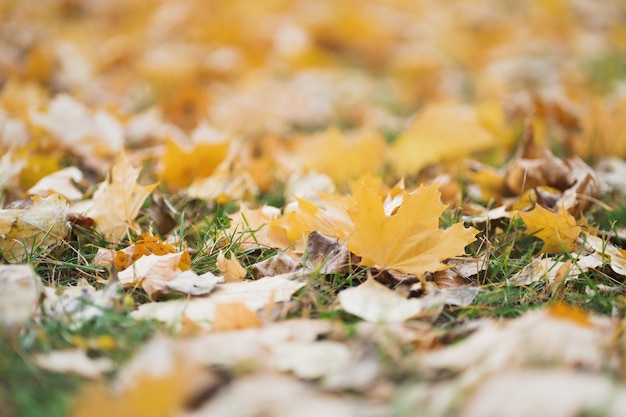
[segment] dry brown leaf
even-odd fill
[[[462,223],[457,223],[444,230],[439,229],[439,218],[445,207],[441,202],[436,185],[422,186],[414,193],[404,192],[403,202],[396,214],[386,215],[380,198],[373,190],[366,188],[361,190],[354,196],[356,203],[347,210],[354,225],[354,233],[349,237],[348,246],[351,251],[362,258],[361,265],[413,274],[419,277],[426,272],[435,272],[449,267],[441,262],[448,258],[464,254],[465,246],[474,241],[477,230],[473,228],[465,228]]]
[[[139,177],[140,169],[135,169],[129,160],[123,152],[119,160],[113,167],[106,180],[100,184],[93,197],[93,208],[89,214],[95,221],[99,230],[103,233],[108,240],[119,241],[131,230],[138,232],[138,227],[135,220],[145,200],[156,187],[157,183],[145,186],[136,183]]]

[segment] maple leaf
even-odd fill
[[[493,134],[482,125],[475,110],[470,107],[447,103],[428,106],[420,113],[410,127],[398,137],[391,147],[391,159],[397,171],[401,173],[409,173],[416,172],[428,164],[440,162],[445,159],[465,156],[471,152],[487,148],[494,145],[497,141]]]
[[[477,230],[473,228],[466,228],[459,222],[444,230],[439,228],[439,218],[445,208],[441,202],[439,192],[435,183],[434,185],[422,186],[414,193],[403,192],[403,203],[394,215],[386,215],[383,204],[378,194],[369,188],[362,189],[354,197],[357,204],[347,209],[354,226],[354,232],[348,242],[349,249],[357,255],[361,256],[361,265],[413,274],[419,277],[425,273],[446,269],[448,266],[441,262],[445,259],[463,254],[465,246],[474,241]]]
[[[373,131],[362,130],[350,137],[346,135],[336,128],[330,128],[325,132],[301,138],[300,146],[295,155],[304,167],[307,167],[331,177],[337,185],[342,185],[368,172],[375,172],[380,166],[386,151],[384,137]]]
[[[227,258],[221,250],[220,251],[216,260],[216,265],[218,269],[224,278],[226,282],[239,282],[244,278],[247,273],[247,271],[236,258],[232,252],[230,254],[230,258]]]
[[[134,168],[123,152],[120,159],[113,167],[106,180],[100,184],[93,197],[93,208],[90,213],[100,230],[108,240],[118,241],[131,229],[136,231],[138,227],[135,220],[144,201],[156,187],[157,183],[144,186],[137,183],[140,169]]]
[[[577,239],[582,228],[576,225],[576,219],[562,206],[559,212],[555,213],[540,206],[536,205],[534,209],[528,212],[518,212],[527,227],[526,233],[534,235],[545,242],[540,253],[560,253],[566,251],[571,251],[575,249]]]
[[[170,190],[178,190],[191,184],[194,179],[210,177],[220,163],[225,160],[230,148],[230,141],[217,138],[220,140],[206,141],[197,141],[189,150],[182,147],[175,141],[171,139],[167,141],[165,151],[162,158],[162,166],[161,178]]]

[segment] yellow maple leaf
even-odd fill
[[[404,192],[402,204],[395,214],[385,215],[383,203],[378,193],[369,188],[364,188],[354,195],[357,204],[347,209],[354,226],[354,232],[348,242],[349,249],[361,258],[362,265],[408,273],[420,276],[427,272],[439,271],[448,268],[442,261],[451,257],[463,254],[465,246],[474,241],[477,230],[473,228],[466,228],[459,222],[444,230],[439,228],[439,218],[445,208],[441,202],[437,184],[422,186],[414,193]]]
[[[317,172],[330,176],[337,185],[341,186],[352,180],[361,176],[365,173],[375,172],[381,166],[385,152],[385,140],[381,135],[373,131],[361,130],[351,136],[346,135],[336,128],[331,128],[324,132],[301,138],[299,149],[296,156],[301,162],[302,166],[313,169]]]
[[[161,178],[166,185],[172,190],[178,190],[187,186],[192,183],[194,179],[208,177],[214,172],[216,167],[226,158],[230,145],[230,141],[223,141],[212,143],[197,143],[192,148],[187,150],[182,148],[178,143],[172,140],[168,140],[162,160],[163,168],[161,174]]]
[[[241,264],[237,259],[231,251],[230,254],[230,259],[226,257],[222,251],[220,250],[216,260],[216,265],[218,269],[224,278],[225,282],[241,282],[247,273],[247,271]]]
[[[311,232],[316,231],[330,237],[341,239],[345,238],[351,233],[353,229],[350,218],[347,214],[346,207],[353,203],[352,198],[348,197],[337,196],[321,194],[319,196],[322,206],[319,206],[314,203],[304,199],[296,197],[296,203],[287,208],[284,216],[269,223],[270,227],[276,227],[284,229],[288,238],[292,242],[303,241]]]
[[[135,220],[144,201],[156,187],[157,183],[144,186],[137,183],[140,169],[134,168],[123,152],[120,159],[114,166],[104,182],[100,183],[93,197],[93,208],[90,215],[96,223],[98,228],[108,240],[118,241],[126,234],[129,229],[138,230]]]
[[[397,172],[404,174],[417,172],[426,165],[439,162],[445,159],[465,156],[471,152],[485,149],[496,144],[497,139],[481,122],[475,110],[471,107],[448,103],[431,105],[422,111],[407,130],[396,139],[391,148],[391,160]]]
[[[566,251],[571,251],[575,249],[577,239],[582,228],[576,225],[576,220],[563,206],[557,214],[536,204],[534,209],[528,212],[519,212],[519,215],[526,225],[526,233],[534,235],[545,242],[540,253],[560,253]]]

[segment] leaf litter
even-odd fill
[[[507,5],[485,0],[474,2],[333,1],[271,2],[216,1],[209,9],[199,0],[163,2],[8,2],[0,8],[0,165],[0,333],[6,336],[1,355],[0,415],[231,415],[444,416],[619,415],[626,400],[624,339],[626,257],[625,128],[623,3],[609,0],[597,5],[568,0]],[[67,392],[54,380],[90,382]],[[45,400],[59,390],[64,400],[59,404]]]

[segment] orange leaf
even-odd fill
[[[441,202],[439,193],[436,185],[421,186],[415,193],[404,192],[402,204],[395,215],[386,216],[383,204],[378,194],[370,188],[364,188],[355,195],[356,204],[347,210],[354,224],[354,232],[347,245],[353,253],[362,257],[361,264],[382,269],[390,269],[419,276],[425,273],[447,269],[446,265],[441,262],[445,259],[463,254],[465,246],[474,241],[477,230],[473,228],[465,228],[460,222],[444,230],[439,229],[439,218],[445,207]]]

